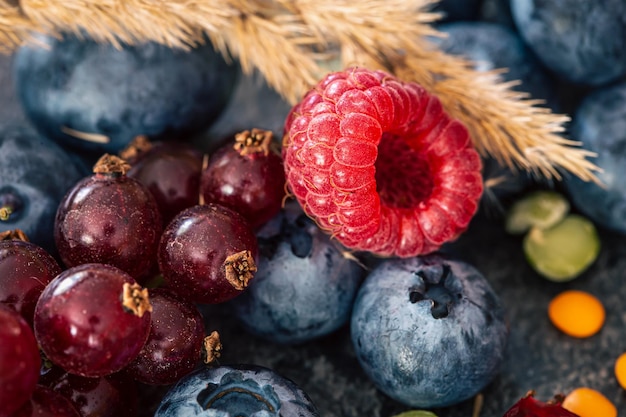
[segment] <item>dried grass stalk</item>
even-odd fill
[[[427,38],[440,35],[431,24],[439,18],[431,9],[436,0],[92,0],[65,0],[61,2],[46,0],[0,0],[0,50],[12,50],[36,31],[55,35],[68,32],[88,35],[96,40],[115,44],[154,41],[176,47],[191,47],[207,39],[227,57],[236,57],[247,74],[257,69],[272,87],[294,104],[324,73],[334,60],[339,59],[342,66],[356,65],[387,70],[407,81],[415,81],[439,96],[445,108],[468,126],[477,149],[485,156],[491,156],[512,169],[523,169],[546,177],[559,179],[565,170],[585,180],[597,181],[597,168],[590,160],[594,155],[561,135],[568,117],[552,113],[534,101],[511,89],[512,84],[502,82],[498,71],[482,73],[473,70],[470,63],[442,52],[431,45]]]

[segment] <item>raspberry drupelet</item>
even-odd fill
[[[328,74],[293,107],[286,119],[282,150],[288,188],[309,216],[347,248],[366,251],[382,256],[410,257],[435,251],[444,243],[455,239],[466,229],[475,213],[483,190],[481,157],[473,147],[467,128],[445,112],[439,100],[416,83],[406,83],[385,72],[358,68],[349,68],[344,71]]]

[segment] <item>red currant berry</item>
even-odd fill
[[[288,187],[309,216],[346,246],[356,250],[365,250],[384,256],[409,257],[434,251],[444,243],[454,239],[465,230],[477,209],[482,190],[481,158],[473,147],[467,130],[459,121],[451,119],[444,111],[439,100],[416,83],[404,83],[388,73],[350,67],[347,71],[330,73],[293,108],[286,119],[283,154]]]
[[[152,385],[162,385],[173,384],[183,376],[192,371],[200,362],[205,334],[203,316],[194,304],[180,299],[167,289],[158,288],[150,291],[150,300],[152,307],[150,336],[137,357],[126,368],[126,372],[139,382]]]
[[[24,319],[15,311],[4,305],[0,305],[0,416],[8,416],[27,402],[35,390],[40,371],[41,361],[38,345],[32,330]]]
[[[113,266],[101,264],[84,264],[63,271],[48,285],[41,295],[36,307],[34,319],[34,328],[36,337],[43,352],[50,361],[71,373],[88,377],[99,377],[117,372],[130,363],[139,353],[147,339],[150,328],[150,315],[151,307],[146,289],[142,289],[130,275]]]
[[[138,388],[136,382],[124,373],[120,372],[106,376],[93,378],[84,377],[68,373],[57,366],[53,366],[45,374],[40,377],[40,384],[52,389],[71,401],[79,412],[82,417],[136,417],[138,413]]]
[[[254,229],[260,227],[280,211],[285,194],[285,182],[284,169],[281,156],[272,146],[272,132],[255,129],[244,131],[235,135],[235,144],[227,143],[216,151],[210,158],[207,165],[202,171],[201,182],[201,194],[205,201],[218,203],[228,207],[242,214]]]
[[[178,214],[166,228],[161,239],[158,256],[159,266],[165,281],[169,288],[188,300],[199,303],[216,304],[232,299],[243,291],[256,271],[256,261],[258,250],[256,237],[246,220],[238,213],[221,205],[209,203],[192,207]]]
[[[533,397],[534,393],[532,391],[518,401],[505,413],[504,417],[578,417],[577,415],[563,408],[561,404],[563,400],[562,396],[556,396],[554,400],[548,402],[544,402],[537,400]]]
[[[183,142],[158,142],[152,143],[142,135],[133,140],[128,148],[121,152],[120,156],[132,166],[126,176],[139,180],[153,194],[162,216],[163,224],[167,225],[176,214],[189,207],[198,204],[203,155],[191,145]]]
[[[77,410],[72,402],[60,394],[46,387],[38,385],[28,402],[17,411],[10,417],[82,417]]]
[[[154,197],[140,182],[125,175],[129,167],[122,159],[106,154],[94,165],[94,174],[78,182],[65,196],[58,207],[55,223],[55,241],[63,263],[68,267],[89,263],[104,263],[118,267],[137,279],[148,273],[156,260],[156,252],[162,228],[161,218]]]
[[[37,300],[47,284],[57,275],[61,272],[61,268],[53,257],[49,253],[39,246],[29,242],[27,237],[20,229],[0,233],[0,303],[12,308],[23,316],[32,327],[34,312]]]

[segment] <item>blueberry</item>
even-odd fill
[[[292,381],[267,368],[254,365],[236,365],[211,368],[201,368],[185,376],[168,391],[162,400],[154,417],[190,417],[194,416],[219,417],[319,417],[319,413],[306,393]]]
[[[455,22],[438,25],[439,30],[446,34],[446,38],[438,38],[434,39],[441,49],[451,54],[462,56],[474,62],[475,69],[479,71],[486,71],[504,68],[508,70],[501,77],[506,81],[514,81],[519,80],[521,83],[512,89],[529,93],[532,98],[544,100],[548,106],[555,107],[556,93],[553,87],[553,82],[534,54],[515,31],[505,26],[496,23],[482,22],[475,22]]]
[[[46,48],[35,44],[22,46],[15,55],[13,70],[17,94],[27,115],[38,129],[51,139],[87,151],[116,153],[127,145],[135,136],[143,134],[156,140],[184,138],[207,129],[218,117],[229,100],[237,80],[237,66],[230,65],[209,44],[187,51],[150,43],[134,46],[123,45],[120,50],[111,45],[66,35],[63,39],[42,38]],[[98,135],[93,140],[80,139],[75,131]]]
[[[0,220],[0,231],[21,229],[32,242],[51,252],[55,252],[54,248],[53,231],[54,220],[58,204],[67,191],[83,177],[82,171],[71,157],[58,145],[42,136],[26,125],[11,125],[0,128],[0,208],[9,209],[10,213],[7,220]]]
[[[521,35],[545,65],[564,79],[570,82],[595,86],[611,82],[626,74],[626,2],[619,0],[592,1],[586,0],[511,0],[511,12],[516,25]]]
[[[585,97],[573,115],[571,130],[571,138],[582,143],[582,147],[596,153],[597,157],[590,159],[603,170],[597,174],[603,186],[590,182],[585,182],[573,176],[565,177],[564,184],[574,206],[597,224],[615,231],[626,233],[626,183],[624,179],[626,167],[626,82],[613,85],[595,90]]]
[[[508,333],[503,307],[487,280],[475,267],[444,255],[439,254],[406,259],[390,259],[383,262],[368,275],[359,291],[354,305],[351,323],[351,337],[360,364],[377,387],[391,398],[412,407],[433,408],[449,406],[471,398],[484,388],[498,373],[503,357]]]
[[[364,274],[362,267],[344,255],[341,249],[323,232],[295,205],[289,205],[258,232],[260,258],[257,271],[247,290],[231,302],[234,314],[246,330],[253,334],[276,343],[297,344],[312,340],[331,333],[349,321],[353,301]]]

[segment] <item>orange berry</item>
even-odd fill
[[[616,361],[614,371],[619,384],[622,388],[626,389],[626,352],[621,354]]]
[[[595,390],[588,388],[582,387],[573,390],[566,396],[562,404],[562,407],[575,414],[581,417],[617,417],[617,407],[601,393]]]
[[[561,293],[554,298],[549,304],[548,313],[551,322],[559,329],[570,336],[582,338],[588,337],[593,335],[599,331],[603,325],[605,320],[605,310],[601,302],[595,296],[583,291],[573,290],[569,290]]]

